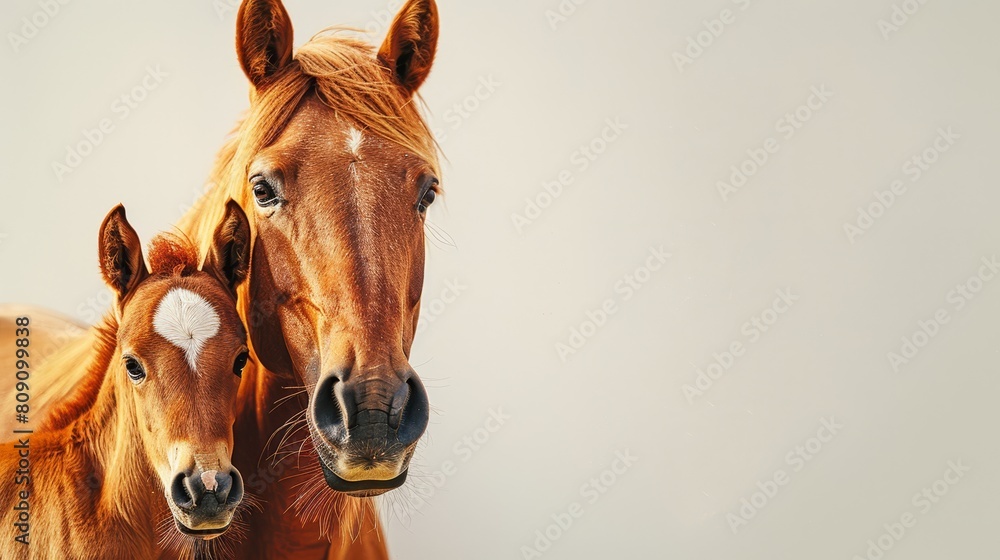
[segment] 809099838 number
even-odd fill
[[[16,381],[15,388],[16,392],[15,397],[16,401],[15,408],[16,419],[20,423],[28,423],[30,392],[28,381],[30,377],[29,348],[30,342],[30,334],[29,325],[31,320],[27,317],[18,317],[15,321],[15,355]]]

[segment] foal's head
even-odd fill
[[[271,371],[292,373],[304,383],[310,395],[306,418],[313,443],[329,487],[356,496],[372,496],[403,484],[416,443],[428,425],[429,399],[408,358],[416,327],[423,281],[425,213],[438,191],[437,146],[415,106],[415,93],[430,72],[438,35],[437,9],[433,0],[410,0],[402,7],[377,54],[366,42],[339,36],[315,37],[292,55],[292,25],[280,0],[245,0],[238,15],[237,46],[241,64],[252,85],[252,106],[230,166],[233,194],[250,213],[255,239],[249,298],[252,302],[251,337],[259,360]]]
[[[119,322],[117,345],[120,363],[112,363],[121,406],[135,411],[135,426],[147,459],[159,476],[178,531],[191,536],[209,539],[226,531],[243,496],[243,483],[239,472],[231,464],[237,392],[243,367],[248,359],[245,330],[236,309],[235,289],[246,277],[249,258],[249,228],[245,214],[235,203],[230,203],[215,233],[212,249],[200,271],[197,251],[184,240],[162,236],[151,244],[149,270],[145,264],[139,239],[127,220],[122,205],[112,210],[102,224],[99,241],[101,270],[105,280],[117,294]]]

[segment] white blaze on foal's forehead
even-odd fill
[[[181,288],[173,288],[163,298],[158,305],[153,320],[154,330],[167,340],[184,351],[186,359],[193,371],[197,371],[197,359],[207,340],[216,335],[220,325],[219,315],[209,302],[199,295],[189,290]]]

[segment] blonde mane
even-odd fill
[[[78,378],[68,375],[56,377],[72,387],[70,391],[63,390],[64,399],[56,401],[39,429],[40,432],[56,431],[64,428],[93,407],[104,380],[117,346],[118,321],[114,313],[109,311],[100,322],[91,328],[90,336],[81,337],[66,346],[66,350],[58,353],[45,363],[46,371],[57,372],[72,371],[82,363],[86,363],[84,376]],[[51,390],[53,384],[45,384],[39,400],[51,393],[59,396],[59,392]]]

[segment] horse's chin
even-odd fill
[[[394,478],[386,480],[363,480],[349,481],[342,478],[326,465],[320,457],[319,462],[322,468],[325,480],[331,489],[353,497],[362,498],[378,496],[403,485],[407,477],[408,469],[404,469],[399,475]]]
[[[191,538],[203,540],[212,540],[224,534],[229,528],[229,524],[217,529],[204,529],[200,530],[192,529],[183,524],[176,516],[174,516],[175,526],[179,532]]]

